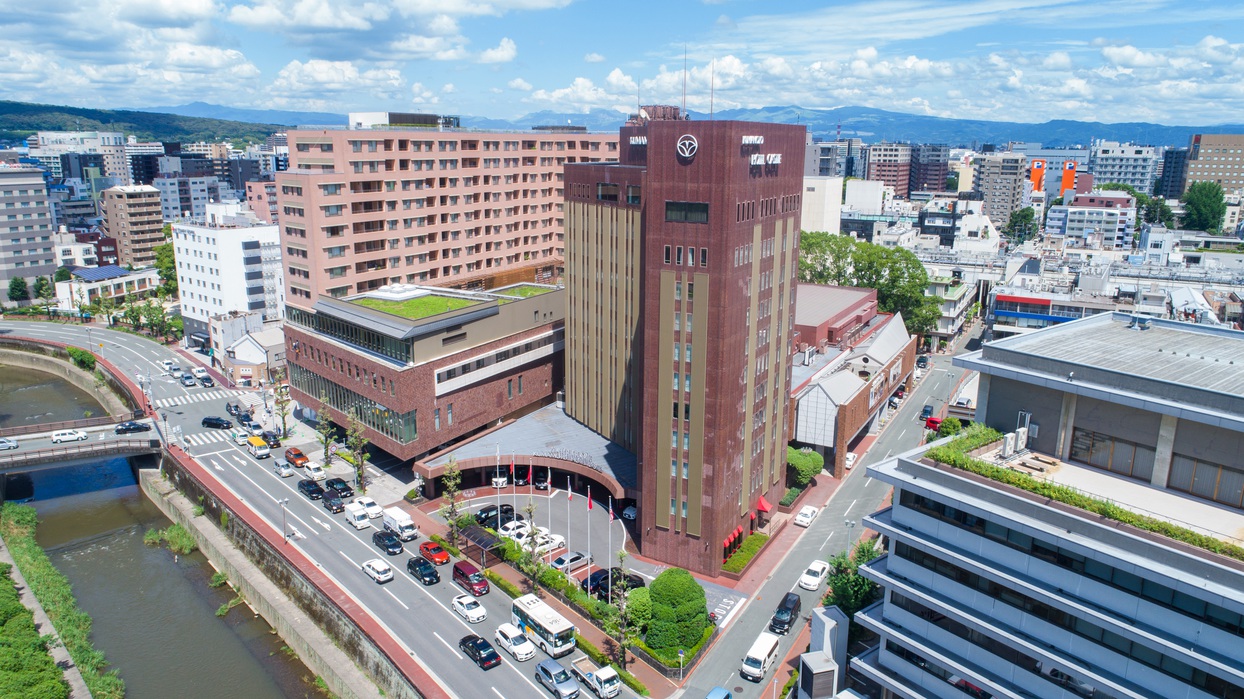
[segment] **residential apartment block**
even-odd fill
[[[567,369],[566,414],[640,455],[638,544],[644,555],[704,574],[715,574],[742,536],[784,491],[792,328],[795,298],[805,142],[804,127],[729,121],[640,120],[621,128],[619,164],[570,165],[566,169]]]
[[[0,165],[0,269],[0,282],[6,287],[11,278],[26,278],[30,289],[34,277],[52,275],[56,269],[51,212],[44,171],[36,167]]]
[[[118,245],[118,258],[120,266],[131,265],[137,268],[149,266],[155,262],[154,248],[164,243],[163,224],[159,190],[152,186],[144,185],[122,185],[103,190],[102,208],[109,237],[116,238]]]
[[[1155,187],[1154,195],[1169,199],[1179,199],[1184,191],[1188,172],[1188,162],[1190,152],[1188,148],[1167,148],[1163,154],[1162,172]]]
[[[1230,192],[1244,187],[1244,134],[1194,134],[1191,139],[1189,150],[1184,192],[1192,182],[1209,181],[1218,183],[1225,191]]]
[[[949,146],[942,144],[915,144],[911,146],[909,193],[922,192],[941,192],[946,190],[946,183],[949,173]]]
[[[975,419],[1010,435],[993,449],[973,454],[1004,473],[1026,474],[1052,488],[1042,494],[926,458],[923,448],[869,467],[869,475],[894,487],[893,505],[864,519],[867,526],[888,538],[889,553],[861,567],[861,573],[884,588],[882,601],[857,613],[855,620],[881,637],[876,647],[852,660],[852,667],[896,697],[1177,697],[1193,699],[1244,698],[1244,563],[1214,548],[1233,543],[1244,522],[1244,474],[1237,461],[1244,435],[1244,371],[1231,364],[1244,348],[1244,333],[1112,312],[989,343],[982,350],[955,358],[955,365],[982,372]],[[1178,540],[1165,532],[1182,529],[1189,534]],[[1085,508],[1094,499],[1102,508]]]
[[[579,132],[534,131],[527,133],[499,133],[407,127],[390,129],[289,131],[291,170],[276,174],[277,198],[287,267],[288,299],[297,306],[310,307],[322,296],[341,298],[397,283],[450,285],[477,288],[521,281],[553,281],[559,278],[563,255],[562,168],[567,164],[617,159],[617,136]]]
[[[193,177],[172,177],[156,177],[151,183],[160,193],[162,217],[166,221],[172,221],[183,218],[200,218],[205,215],[207,204],[221,201],[221,188],[218,180],[215,176]]]
[[[1105,191],[1094,191],[1087,194],[1077,194],[1066,204],[1050,207],[1046,220],[1046,236],[1063,237],[1067,246],[1094,249],[1132,249],[1137,215],[1135,199],[1125,192]]]
[[[1152,146],[1146,146],[1103,140],[1095,140],[1090,147],[1089,169],[1093,176],[1096,184],[1117,183],[1126,184],[1147,195],[1153,193],[1159,161],[1157,149]]]
[[[279,231],[275,225],[265,224],[242,210],[238,203],[206,205],[206,215],[197,219],[180,219],[172,223],[172,235],[186,336],[193,344],[208,344],[210,319],[218,315],[248,312],[262,313],[264,320],[273,321],[285,317],[285,283]]]
[[[1031,204],[1031,189],[1028,177],[1028,164],[1026,156],[1017,154],[1001,153],[978,156],[975,160],[974,190],[981,195],[983,203],[983,213],[1000,229],[1008,223],[1011,214]]]
[[[99,154],[103,156],[104,175],[117,178],[122,184],[129,184],[130,171],[125,148],[125,136],[119,132],[77,131],[73,132],[40,131],[27,139],[31,157],[39,160],[42,166],[56,179],[67,176],[62,171],[61,154],[74,153]]]
[[[913,149],[911,145],[900,143],[878,143],[867,146],[867,168],[866,179],[881,181],[893,189],[896,198],[907,199],[910,183]]]

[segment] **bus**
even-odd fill
[[[530,640],[553,658],[563,657],[575,649],[575,627],[570,622],[533,594],[528,594],[514,600],[512,608],[512,623],[526,634]]]

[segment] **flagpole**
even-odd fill
[[[572,498],[571,483],[571,478],[570,474],[567,474],[567,522],[568,534],[571,527],[570,520],[570,503]],[[589,573],[590,571],[590,564],[589,566]],[[568,536],[567,538],[569,542]]]
[[[612,549],[612,524],[613,518],[612,501],[612,497],[610,493],[609,500],[609,513],[610,517],[607,524],[608,528],[608,542],[607,555],[612,559],[613,554]]]
[[[590,485],[587,486],[587,514],[588,518],[587,523],[587,546],[589,561],[591,561],[591,540],[590,536],[591,508]],[[591,568],[589,564],[589,573],[591,572]]]
[[[497,489],[497,499],[498,509],[496,526],[499,531],[501,524],[501,489]],[[496,466],[494,470],[493,478],[496,478],[499,473],[499,442],[496,445]]]

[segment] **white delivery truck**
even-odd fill
[[[744,658],[740,669],[743,677],[755,682],[762,682],[770,667],[778,661],[779,637],[769,632],[762,632]]]
[[[571,663],[571,670],[575,677],[586,686],[598,697],[602,699],[608,699],[619,696],[621,686],[621,681],[617,672],[611,667],[598,667],[587,655],[574,659]]]
[[[415,539],[418,535],[418,530],[411,517],[408,513],[396,507],[389,507],[384,510],[383,517],[383,524],[384,528],[396,534],[401,541],[408,541]]]
[[[370,527],[370,522],[365,510],[362,506],[352,503],[345,505],[345,517],[348,522],[357,529],[365,529]]]

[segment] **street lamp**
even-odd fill
[[[848,519],[843,522],[848,531],[847,542],[847,550],[849,553],[850,549],[852,540],[852,532],[857,523],[853,520]]]
[[[288,536],[286,524],[286,506],[290,499],[286,498],[277,501],[282,510],[282,527],[283,539],[285,543],[288,543]]]

